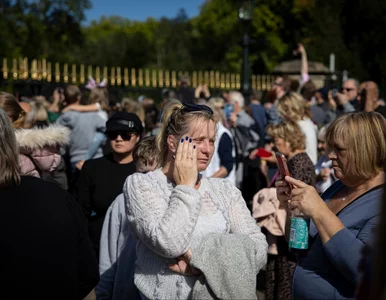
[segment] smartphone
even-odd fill
[[[224,112],[226,120],[229,120],[231,115],[234,111],[234,107],[233,104],[229,103],[225,105],[224,108]]]
[[[276,152],[277,165],[278,165],[279,172],[282,176],[284,180],[285,175],[286,176],[291,176],[291,175],[288,169],[287,162],[285,155],[279,152]],[[290,188],[291,192],[293,188],[291,184],[287,182]]]
[[[333,88],[331,92],[333,99],[334,99],[338,98],[337,97],[338,90],[335,88],[334,89]]]

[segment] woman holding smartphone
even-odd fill
[[[306,147],[305,137],[300,128],[295,122],[288,121],[274,125],[269,125],[267,129],[267,133],[274,143],[275,148],[284,156],[287,162],[288,170],[292,177],[307,183],[313,187],[316,182],[315,168],[305,149]],[[295,257],[288,249],[288,244],[284,236],[277,237],[277,255],[269,254],[266,272],[266,300],[278,299],[283,300],[292,299],[291,292],[291,279],[296,263]],[[277,178],[281,178],[280,173]]]
[[[309,249],[306,255],[297,265],[293,274],[292,291],[294,299],[351,299],[355,297],[355,293],[359,278],[359,263],[363,246],[371,242],[374,230],[379,223],[380,207],[383,192],[384,176],[383,164],[386,158],[386,120],[379,114],[374,112],[347,113],[334,121],[328,128],[326,134],[327,153],[332,162],[334,173],[338,180],[320,196],[314,188],[301,180],[297,180],[288,176],[276,181],[278,199],[291,210],[297,208],[305,215],[311,218],[309,229]],[[291,193],[288,187],[288,183],[292,184],[294,188]]]

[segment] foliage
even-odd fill
[[[159,68],[173,70],[217,70],[231,72],[240,72],[242,61],[242,48],[243,24],[237,18],[241,0],[215,0],[205,1],[198,16],[189,19],[184,9],[179,10],[174,18],[148,19],[144,22],[132,21],[118,16],[102,18],[84,26],[85,12],[91,5],[91,0],[0,0],[0,39],[2,43],[0,50],[0,57],[12,57],[45,58],[54,62],[81,63],[102,66],[115,66],[141,68]],[[250,37],[250,62],[252,72],[256,74],[269,72],[279,63],[284,60],[293,59],[292,50],[298,42],[304,43],[310,59],[327,63],[330,52],[336,53],[337,70],[347,69],[351,75],[360,79],[372,78],[381,83],[386,76],[386,58],[382,45],[385,35],[386,20],[383,16],[386,9],[386,2],[382,0],[363,1],[359,0],[256,0],[253,20],[246,28]]]

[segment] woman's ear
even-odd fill
[[[171,152],[175,153],[177,149],[177,144],[175,136],[171,135],[170,134],[167,138],[167,142],[168,148]]]

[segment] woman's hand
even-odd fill
[[[173,175],[174,180],[177,185],[186,185],[194,188],[196,184],[198,175],[197,164],[197,158],[196,147],[197,146],[193,145],[192,139],[187,136],[184,138],[182,138],[178,146],[175,157]]]
[[[291,189],[288,183],[283,178],[281,174],[278,174],[278,175],[275,182],[276,191],[278,200],[280,201],[281,205],[285,205],[291,198]]]
[[[299,180],[294,179],[289,176],[285,176],[285,181],[289,183],[294,187],[292,191],[290,196],[289,207],[291,210],[297,208],[303,213],[307,216],[314,218],[318,214],[323,213],[324,209],[328,209],[324,201],[320,197],[314,187],[310,186]]]
[[[190,262],[192,254],[192,250],[190,248],[185,254],[181,256],[176,258],[177,262],[178,263],[173,264],[169,264],[169,269],[175,272],[179,273],[183,275],[190,276],[197,275],[201,274],[200,270],[197,269],[190,265]]]

